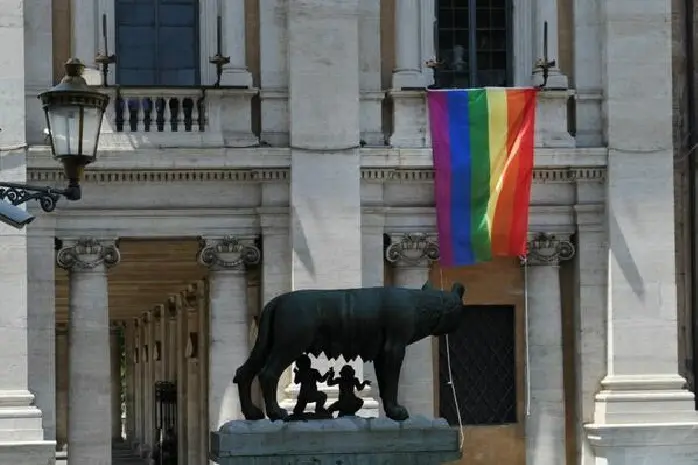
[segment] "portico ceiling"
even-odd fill
[[[205,278],[209,270],[197,263],[196,256],[198,249],[198,240],[191,238],[179,240],[145,240],[121,239],[119,243],[121,258],[120,263],[108,271],[109,313],[111,319],[124,319],[140,315],[144,311],[151,310],[155,305],[165,303],[170,294],[182,291],[191,283]],[[56,321],[66,321],[68,314],[68,303],[69,283],[68,272],[57,267],[56,272]]]

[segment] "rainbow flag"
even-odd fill
[[[428,107],[432,139],[435,176],[435,198],[441,260],[443,266],[462,266],[490,260],[494,256],[515,256],[526,253],[528,214],[534,155],[534,128],[537,88],[485,88],[478,89],[429,90],[428,95]]]

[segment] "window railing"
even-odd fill
[[[110,116],[112,120],[114,132],[129,132],[133,133],[144,132],[170,133],[175,132],[205,132],[207,120],[203,91],[195,89],[175,89],[123,88],[118,90]]]

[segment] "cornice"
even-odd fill
[[[149,183],[230,182],[249,183],[288,182],[290,178],[290,168],[273,168],[225,169],[160,169],[156,170],[138,169],[105,170],[95,169],[86,170],[84,182],[92,184],[138,184]],[[597,167],[579,168],[546,168],[534,168],[533,179],[534,183],[573,183],[577,181],[604,181],[606,174],[606,169]],[[361,177],[362,181],[382,183],[399,182],[433,182],[434,170],[427,168],[361,168]],[[30,168],[28,172],[29,181],[35,183],[64,183],[63,171],[58,168],[52,169]]]

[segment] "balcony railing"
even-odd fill
[[[205,132],[207,123],[203,91],[187,89],[160,89],[156,90],[144,89],[119,90],[113,102],[113,130],[118,133],[127,132],[135,133],[142,132]]]
[[[99,147],[110,149],[222,147],[250,147],[260,142],[251,129],[251,100],[257,90],[216,88],[107,87],[98,89],[111,95],[111,102],[105,113]]]

